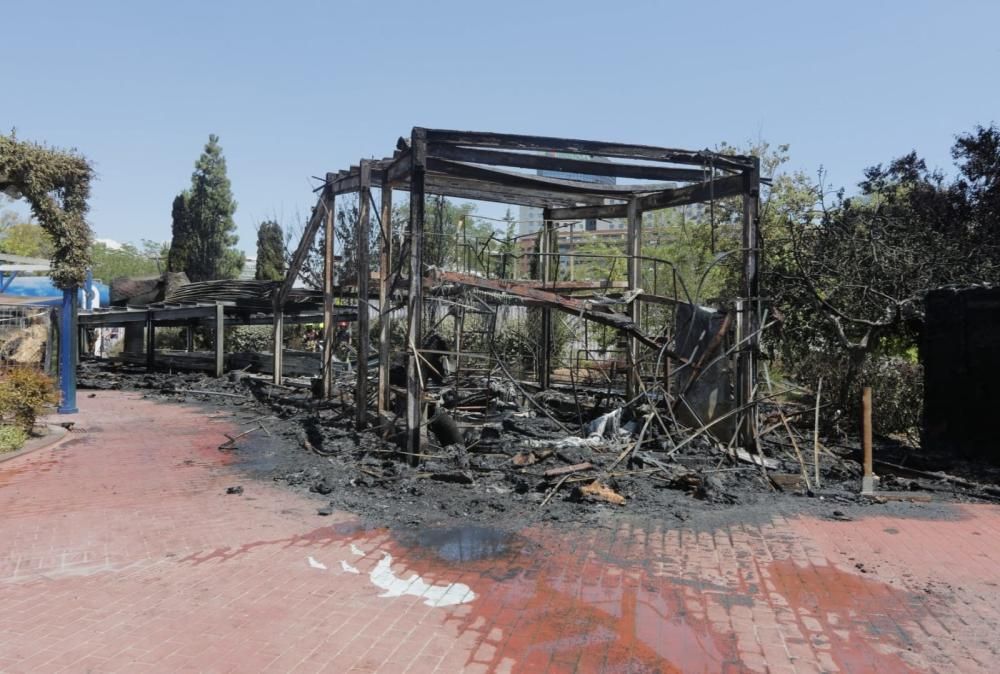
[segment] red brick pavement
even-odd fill
[[[1000,508],[956,505],[944,519],[867,517],[850,523],[783,517],[708,530],[622,523],[614,530],[557,531],[535,527],[494,545],[494,556],[479,558],[475,537],[461,532],[440,547],[413,547],[386,531],[363,529],[346,514],[319,519],[313,499],[241,477],[216,447],[234,427],[226,419],[178,406],[151,403],[129,394],[105,393],[82,400],[78,429],[67,443],[0,464],[0,672],[200,671],[219,672],[756,671],[760,672],[995,671],[998,652]],[[463,603],[436,606],[434,601],[453,583],[447,596]],[[225,495],[226,486],[243,484],[244,495]]]

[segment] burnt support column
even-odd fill
[[[153,319],[153,311],[147,311],[146,326],[146,365],[147,369],[153,369],[155,365],[155,322]]]
[[[273,309],[273,382],[280,385],[282,381],[283,365],[283,340],[284,330],[283,303],[276,297]]]
[[[335,207],[335,197],[331,195],[326,202],[326,211],[324,221],[324,239],[323,254],[324,258],[323,279],[324,323],[322,361],[321,366],[323,397],[329,399],[333,394],[333,354],[335,343],[334,308],[334,282],[335,260],[334,252],[335,240]]]
[[[627,220],[628,292],[633,291],[641,286],[641,271],[642,213],[638,210],[638,201],[634,198],[628,202]],[[628,338],[628,364],[629,368],[626,384],[626,400],[632,400],[639,394],[641,373],[639,368],[640,352],[640,343],[636,337],[632,336]],[[629,304],[629,314],[632,321],[638,328],[641,324],[641,302],[637,299],[633,299]]]
[[[423,283],[423,238],[425,207],[424,198],[426,163],[426,130],[414,128],[411,138],[410,196],[410,211],[408,229],[410,252],[408,307],[408,342],[407,395],[406,418],[407,448],[412,463],[416,462],[417,456],[423,451],[422,420],[422,406],[423,388],[419,371],[418,350],[422,343]]]
[[[757,355],[759,347],[759,332],[760,298],[758,273],[759,265],[758,209],[760,178],[759,158],[754,158],[754,167],[743,172],[742,264],[741,285],[741,297],[737,311],[737,340],[739,344],[737,368],[737,405],[744,408],[740,437],[743,446],[749,449],[755,447],[757,434],[757,408],[754,402],[757,373]]]
[[[368,160],[361,160],[360,166],[359,214],[356,235],[356,245],[358,304],[358,338],[355,399],[356,415],[356,426],[359,430],[367,427],[367,405],[368,365],[370,338],[369,331],[369,279],[370,275],[369,252],[371,185],[371,167]]]
[[[389,374],[391,355],[391,322],[388,310],[390,302],[390,270],[392,262],[392,188],[387,182],[382,185],[380,214],[381,226],[379,301],[380,321],[378,410],[380,421],[388,411],[390,402]]]
[[[553,344],[553,335],[552,312],[551,308],[543,307],[541,311],[541,341],[540,356],[538,365],[539,371],[539,386],[544,391],[550,387],[551,363]],[[552,280],[553,240],[554,224],[550,217],[549,209],[544,209],[543,214],[543,227],[541,233],[539,249],[540,254],[539,267],[543,289],[549,286]]]
[[[222,377],[224,373],[225,357],[224,343],[225,329],[225,321],[224,306],[217,303],[215,309],[215,328],[214,332],[215,342],[215,377]]]

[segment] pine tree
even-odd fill
[[[190,220],[188,214],[188,206],[189,194],[186,190],[175,197],[172,207],[172,235],[167,264],[167,269],[172,272],[180,272],[185,271],[188,264],[189,249],[191,242]]]
[[[258,226],[257,253],[255,279],[260,280],[282,280],[284,276],[285,265],[284,250],[284,237],[282,227],[276,221],[265,221]]]
[[[185,271],[192,281],[233,278],[238,276],[244,264],[244,255],[235,247],[238,242],[233,215],[237,207],[232,197],[230,182],[226,173],[226,162],[216,135],[212,134],[196,164],[191,179],[191,187],[174,199],[173,218],[173,236],[168,266],[171,271]]]

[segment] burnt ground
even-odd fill
[[[80,365],[79,386],[84,396],[87,389],[136,390],[153,400],[197,405],[229,415],[246,433],[220,446],[250,478],[269,480],[315,495],[318,517],[338,509],[353,512],[373,526],[408,527],[472,522],[510,530],[541,521],[598,526],[622,518],[665,520],[695,528],[769,519],[774,514],[809,514],[843,521],[878,513],[926,518],[949,516],[949,503],[1000,499],[1000,471],[920,452],[883,438],[874,454],[897,468],[877,464],[881,497],[860,496],[860,450],[855,442],[826,438],[821,459],[821,487],[805,486],[788,435],[771,434],[763,449],[771,465],[766,479],[759,466],[725,455],[720,445],[703,435],[670,452],[684,438],[674,430],[673,442],[649,423],[640,451],[631,449],[646,417],[629,419],[627,410],[617,422],[632,433],[610,431],[592,447],[567,438],[566,426],[582,439],[576,411],[567,416],[554,399],[547,418],[533,406],[501,405],[485,418],[455,415],[464,428],[435,424],[427,451],[416,466],[377,430],[355,431],[352,400],[314,401],[307,387],[274,386],[262,378],[235,373],[221,380],[195,373],[146,372],[143,368],[90,361]],[[798,430],[800,450],[812,453],[811,431]],[[460,443],[441,446],[438,436]],[[948,468],[946,477],[926,472]],[[591,410],[591,418],[609,408]]]

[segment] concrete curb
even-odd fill
[[[40,450],[54,448],[63,442],[69,435],[69,431],[65,428],[61,426],[50,424],[46,424],[48,431],[46,435],[42,437],[29,439],[22,448],[14,452],[0,454],[0,464]]]

